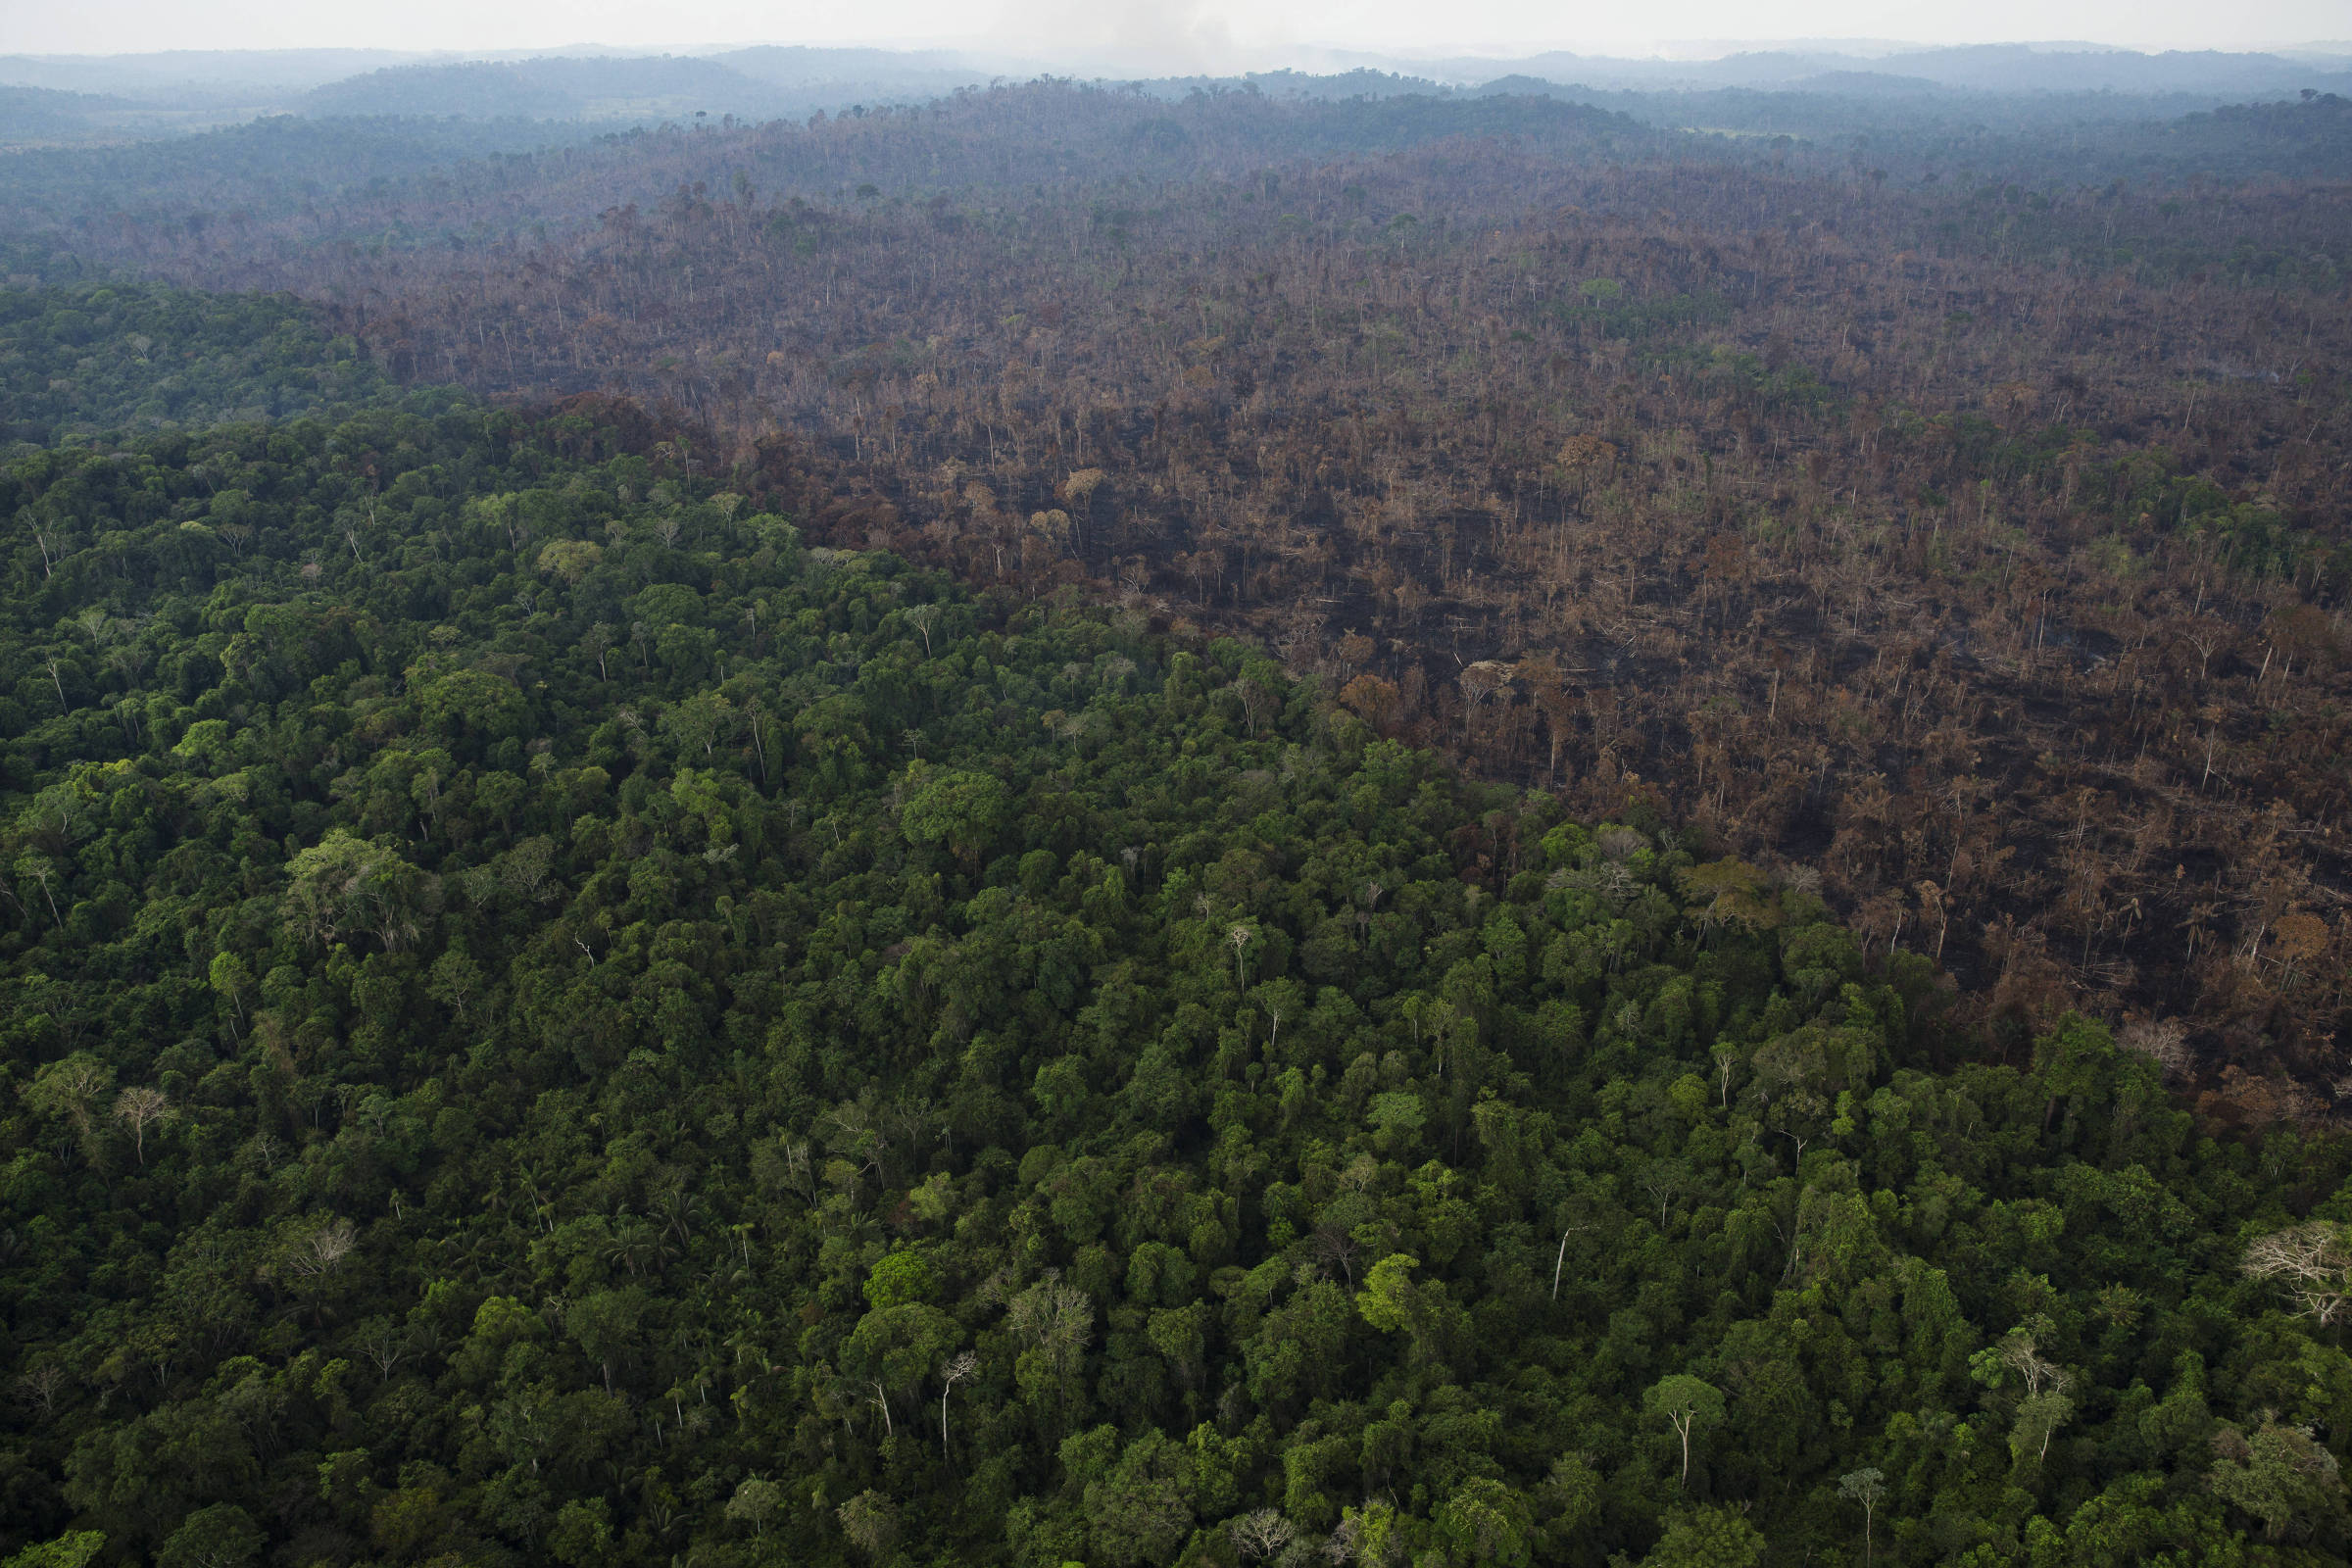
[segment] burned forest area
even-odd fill
[[[342,189],[266,160],[199,194],[116,212],[87,197],[68,232],[80,254],[192,288],[285,291],[318,303],[395,379],[457,383],[524,406],[591,392],[636,399],[674,426],[664,470],[784,474],[816,538],[941,565],[975,587],[1143,607],[1162,625],[1250,636],[1380,732],[1447,751],[1481,776],[1555,793],[1585,814],[1643,808],[1763,879],[1813,879],[1871,950],[1930,954],[1996,1054],[2070,1006],[2102,1014],[2221,1119],[2328,1119],[2352,1087],[2345,1048],[2347,397],[2352,184],[2227,169],[2232,124],[2284,146],[2342,147],[2346,105],[2329,97],[2173,129],[2191,149],[2167,168],[2020,139],[1955,169],[1910,155],[1880,168],[1865,137],[1796,147],[1670,132],[1542,98],[1278,103],[1252,93],[1155,99],[1050,83],[818,122],[650,132]]]

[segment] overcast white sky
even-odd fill
[[[2352,37],[2352,0],[1653,0],[1641,6],[1534,0],[0,0],[0,53],[95,53],[179,49],[360,46],[407,49],[505,50],[592,43],[681,52],[717,43],[944,45],[1016,51],[1049,59],[1122,56],[1146,65],[1164,55],[1170,68],[1269,65],[1286,48],[1320,45],[1395,51],[1518,54],[1558,47],[1632,55],[1701,40],[1871,39],[1941,43],[2085,40],[2141,48],[2264,48]]]

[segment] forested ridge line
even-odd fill
[[[1242,642],[1158,632],[1142,612],[962,589],[889,553],[812,548],[758,496],[824,493],[821,475],[706,464],[688,434],[594,401],[547,417],[434,403],[43,450],[0,466],[14,577],[4,615],[6,1056],[0,1544],[38,1563],[1165,1563],[2022,1562],[2325,1564],[2345,1550],[2347,1143],[2289,1130],[2214,1137],[2169,1099],[2156,1064],[2079,1017],[2016,1044],[1949,1026],[1951,990],[1916,952],[1856,942],[1806,875],[1727,858],[1637,799],[1621,821],[1575,821],[1553,794],[1466,780]]]

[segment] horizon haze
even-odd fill
[[[940,49],[1017,57],[1029,67],[1158,75],[1318,67],[1348,53],[1508,60],[1557,51],[1621,59],[1698,59],[1791,48],[1863,55],[1989,43],[2125,50],[2349,54],[2343,7],[2328,0],[2258,0],[2223,11],[2176,0],[2131,5],[2115,0],[1997,1],[1962,10],[1917,3],[1867,4],[1859,0],[1785,0],[1759,7],[1719,0],[1670,0],[1631,16],[1510,0],[1471,0],[1440,14],[1393,0],[1342,6],[1334,0],[1284,0],[1247,7],[1225,0],[1102,5],[1073,0],[1001,0],[992,10],[932,0],[887,0],[880,5],[775,7],[735,0],[690,0],[657,9],[614,0],[557,5],[535,0],[491,11],[438,0],[399,8],[318,8],[271,0],[168,6],[157,0],[97,0],[94,4],[41,11],[13,5],[11,55],[97,57],[171,52],[380,49],[412,56],[627,52],[700,54],[756,45]]]

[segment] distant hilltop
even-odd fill
[[[0,56],[0,145],[52,145],[135,140],[236,123],[268,115],[524,121],[600,127],[725,118],[767,120],[925,101],[962,89],[1044,74],[1126,80],[1129,73],[1107,64],[950,51],[764,45],[668,54],[584,48],[478,54],[353,49],[177,51],[116,55]],[[2097,45],[1990,45],[1942,48],[1849,42],[1733,49],[1711,55],[1633,58],[1556,52],[1422,58],[1320,48],[1298,50],[1274,69],[1224,76],[1156,74],[1142,85],[1170,95],[1208,86],[1249,86],[1277,95],[1324,98],[1505,91],[1566,96],[1616,94],[1609,105],[1659,123],[1730,123],[1741,118],[1689,103],[1688,94],[1794,93],[1829,99],[2003,98],[2025,119],[2162,118],[2241,102],[2290,99],[2303,90],[2352,92],[2352,45],[2316,44],[2287,53],[2142,52]]]

